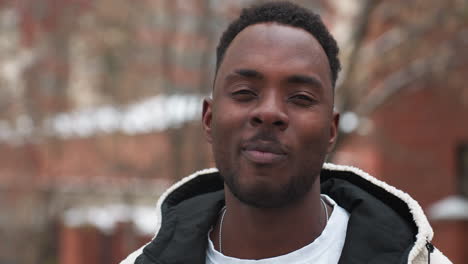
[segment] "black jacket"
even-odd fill
[[[329,164],[325,164],[321,174],[321,191],[329,196],[342,207],[350,213],[345,243],[339,263],[373,263],[384,264],[389,263],[449,263],[451,262],[429,243],[432,238],[432,230],[419,205],[405,193],[374,178],[356,168]],[[163,194],[158,203],[159,217],[157,221],[157,231],[153,240],[149,243],[133,253],[120,264],[165,264],[180,263],[205,264],[208,232],[217,219],[218,213],[224,205],[223,182],[215,168],[196,173],[181,180]]]

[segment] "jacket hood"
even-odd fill
[[[353,224],[353,230],[348,229],[347,237],[342,254],[354,259],[354,263],[363,263],[355,257],[373,251],[369,244],[389,251],[368,263],[381,263],[382,258],[395,260],[399,263],[428,263],[428,246],[433,236],[433,231],[419,204],[406,193],[387,184],[354,167],[325,163],[320,176],[322,193],[328,194],[342,207],[351,213],[349,225]],[[217,211],[212,208],[221,208],[224,204],[224,183],[216,168],[199,171],[178,181],[163,193],[157,203],[156,232],[152,242],[161,240],[168,234],[160,234],[161,226],[167,229],[168,222],[180,222],[170,218],[180,217],[180,211],[192,211],[191,215],[185,215],[183,219],[194,219],[196,215],[204,214],[208,220],[193,223],[185,227],[187,232],[194,229],[199,230],[206,238],[206,231],[210,228],[206,223],[212,224],[217,218]],[[157,246],[150,242],[145,250],[154,252]],[[133,259],[142,253],[143,246],[139,251],[134,253]],[[361,231],[372,229],[377,233]],[[205,254],[201,247],[198,251]],[[376,213],[384,210],[384,214]],[[400,253],[394,253],[397,249]],[[181,226],[179,230],[185,228]]]

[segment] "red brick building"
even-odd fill
[[[213,166],[209,148],[205,142],[198,122],[200,98],[210,92],[216,40],[229,20],[238,14],[240,7],[258,1],[188,1],[66,0],[0,1],[0,136],[0,209],[5,213],[0,216],[0,240],[10,242],[0,247],[0,262],[31,263],[115,263],[151,238],[151,228],[138,221],[147,218],[128,208],[152,208],[159,195],[171,182],[200,168]],[[366,1],[335,1],[295,1],[319,11],[341,44],[343,68],[336,92],[336,106],[342,113],[342,132],[333,161],[358,166],[385,181],[402,189],[418,200],[429,216],[435,231],[435,244],[456,263],[466,263],[468,259],[463,246],[467,241],[468,153],[468,93],[463,83],[468,71],[466,1]],[[16,252],[27,242],[28,246],[20,257]]]
[[[465,248],[467,242],[468,218],[466,190],[461,189],[462,182],[467,180],[466,169],[468,165],[466,161],[466,153],[459,152],[460,146],[466,146],[468,139],[468,106],[457,102],[459,99],[448,94],[441,94],[435,88],[425,87],[420,89],[415,89],[401,94],[390,103],[383,106],[370,117],[367,131],[358,132],[347,137],[335,157],[337,163],[351,164],[366,169],[379,178],[407,192],[419,202],[428,215],[435,232],[434,243],[455,263],[465,263],[468,259]],[[458,196],[465,204],[457,205],[453,210],[459,211],[458,215],[431,210],[432,206],[444,199]],[[450,203],[443,207],[454,205]],[[465,155],[464,161],[461,155]]]
[[[341,93],[348,94],[341,102],[343,106],[342,124],[343,134],[334,158],[334,162],[354,165],[369,171],[373,175],[407,192],[421,204],[434,228],[435,233],[434,242],[454,263],[464,263],[468,261],[466,249],[468,226],[467,150],[468,136],[468,94],[463,81],[468,69],[468,57],[466,36],[468,23],[466,17],[462,18],[459,8],[467,4],[458,5],[454,2],[446,3],[427,1],[423,3],[416,1],[403,7],[401,2],[383,1],[369,7],[367,22],[372,21],[364,28],[361,48],[354,53],[354,67],[346,71]]]

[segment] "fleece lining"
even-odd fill
[[[433,232],[425,215],[419,204],[406,193],[375,178],[363,171],[354,167],[325,163],[321,175],[322,189],[323,193],[330,193],[332,198],[337,195],[342,195],[340,190],[333,190],[329,180],[336,181],[344,180],[358,186],[366,193],[371,193],[379,202],[378,206],[385,206],[392,209],[400,217],[390,216],[396,219],[405,219],[402,230],[399,237],[409,234],[409,236],[400,240],[405,242],[399,246],[404,252],[405,259],[395,260],[396,255],[390,252],[386,259],[391,259],[397,261],[392,263],[428,263],[426,244],[432,240]],[[199,171],[178,181],[163,193],[159,199],[156,206],[157,211],[156,232],[152,241],[131,254],[120,264],[128,264],[133,263],[143,255],[154,256],[155,244],[162,245],[154,240],[159,234],[162,225],[166,231],[165,221],[169,221],[167,216],[171,214],[172,207],[180,207],[178,203],[189,204],[188,209],[196,207],[198,201],[185,202],[195,195],[209,194],[223,189],[223,183],[216,168],[212,168]],[[451,263],[437,248],[431,256],[431,263]],[[339,204],[349,211],[359,207],[359,212],[366,214],[366,204],[359,206],[355,204]],[[218,192],[215,206],[220,207],[224,201]],[[366,218],[361,217],[357,224],[371,226],[372,223],[359,222]],[[351,251],[361,250],[365,253],[363,248],[350,246]],[[166,240],[159,236],[157,241]],[[393,237],[386,237],[390,242]],[[200,222],[197,227],[205,225]],[[205,233],[206,226],[201,229]],[[214,214],[208,217],[216,218]],[[389,247],[389,251],[396,250]],[[350,251],[350,255],[357,256]],[[160,263],[156,259],[153,263]],[[408,242],[411,246],[405,247]],[[187,232],[193,227],[189,226]],[[371,239],[363,237],[360,239]],[[209,214],[209,210],[204,213]],[[383,263],[378,261],[374,263]],[[432,260],[441,260],[436,262]]]

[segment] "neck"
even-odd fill
[[[327,222],[323,206],[320,200],[320,191],[319,186],[314,185],[304,198],[286,207],[269,209],[257,208],[244,204],[234,197],[226,186],[226,206],[227,210],[223,219],[222,242],[222,253],[229,256],[245,259],[260,259],[283,255],[303,247],[312,242],[320,235]],[[220,224],[218,219],[217,224],[210,237],[216,246],[219,242],[219,228]],[[331,213],[331,207],[329,207],[327,212]]]

